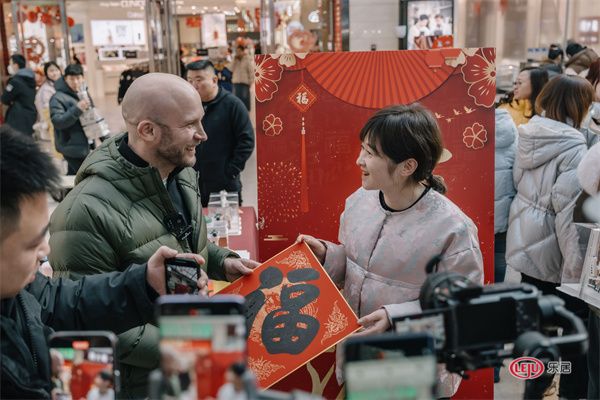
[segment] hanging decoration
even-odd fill
[[[24,41],[25,58],[32,61],[37,64],[41,61],[42,57],[45,52],[45,47],[43,43],[35,36],[31,36]]]
[[[192,16],[194,17],[187,17],[186,20],[186,26],[192,28],[200,28],[201,26],[202,21],[201,17],[197,16]]]
[[[32,23],[33,23],[37,22],[38,18],[38,14],[34,11],[29,11],[27,14],[27,20]]]
[[[39,21],[45,25],[57,25],[61,23],[61,15],[59,6],[40,6],[30,7],[23,5],[18,13],[18,22],[23,22],[27,21],[31,23],[35,23]],[[72,28],[75,24],[75,20],[71,17],[67,17],[67,25]]]
[[[301,137],[301,154],[300,199],[300,208],[301,212],[306,213],[309,211],[309,199],[308,194],[309,190],[308,179],[307,151],[306,144],[306,136],[305,117],[302,115],[301,122],[301,127],[300,131]],[[301,72],[301,84],[289,95],[289,100],[301,113],[305,113],[312,105],[316,101],[317,97],[304,82],[304,69]]]

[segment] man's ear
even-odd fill
[[[152,121],[146,120],[142,120],[137,124],[136,131],[139,138],[144,141],[149,142],[154,141],[157,137],[157,131],[158,127]]]

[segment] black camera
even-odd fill
[[[464,276],[452,272],[430,273],[421,290],[419,299],[423,313],[393,319],[395,334],[429,333],[433,336],[438,362],[445,363],[448,371],[466,376],[465,371],[502,365],[502,361],[507,358],[534,357],[546,365],[551,361],[557,361],[561,355],[584,354],[587,350],[587,332],[583,323],[576,315],[564,308],[564,301],[555,296],[541,296],[536,287],[526,284],[497,284],[481,286],[472,283]],[[526,398],[541,398],[543,391],[551,381],[552,375],[547,373],[536,380],[528,381],[526,388]],[[556,330],[562,328],[562,336],[548,337],[544,333]]]
[[[433,334],[439,361],[446,363],[446,367],[449,371],[458,373],[462,371],[497,366],[501,365],[503,359],[523,355],[516,354],[518,339],[526,333],[535,332],[540,333],[550,326],[563,328],[563,337],[547,338],[546,344],[562,348],[569,352],[584,353],[587,349],[587,333],[581,320],[563,307],[564,302],[556,296],[541,296],[536,287],[526,284],[508,284],[504,283],[484,286],[475,285],[463,276],[455,273],[442,272],[430,275],[420,291],[420,301],[423,313],[394,319],[393,323],[396,333],[407,333],[428,332]]]

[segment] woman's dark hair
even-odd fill
[[[442,154],[443,148],[441,133],[436,120],[428,110],[416,102],[410,105],[397,105],[389,106],[378,111],[370,118],[360,132],[360,140],[364,141],[366,137],[369,145],[377,155],[381,155],[379,150],[396,164],[411,158],[415,159],[418,165],[411,177],[416,182],[426,181],[431,188],[443,194],[447,189],[441,177],[433,175],[433,170]]]
[[[586,78],[592,85],[593,88],[597,88],[596,87],[600,81],[600,58],[599,58],[591,64],[587,75]]]
[[[578,129],[587,113],[595,97],[595,92],[590,82],[578,76],[561,75],[552,79],[544,88],[538,97],[535,107],[538,114],[545,113],[545,117],[564,123],[568,123],[569,118],[572,122],[574,127]]]
[[[532,106],[532,112],[531,116],[525,116],[530,118],[536,115],[535,104],[538,97],[540,93],[549,80],[548,72],[546,69],[536,68],[529,69],[531,89],[531,94],[529,100]]]
[[[49,61],[45,63],[43,68],[44,74],[47,79],[49,79],[48,74],[48,70],[51,66],[55,66],[60,72],[60,68],[56,62],[52,61]],[[62,75],[62,72],[61,73]]]
[[[543,88],[549,80],[548,70],[536,67],[524,67],[520,72],[528,71],[530,79],[531,93],[528,99],[531,103],[532,107],[531,115],[525,115],[526,118],[532,118],[536,113],[535,106],[537,97]],[[508,93],[498,102],[497,106],[501,105],[506,103],[511,104],[513,100],[514,96],[514,90]]]

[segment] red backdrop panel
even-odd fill
[[[318,53],[305,55],[256,56],[256,101],[258,184],[259,251],[263,261],[291,245],[300,232],[336,242],[340,218],[346,198],[360,186],[360,172],[355,163],[360,147],[359,132],[366,121],[377,109],[392,104],[406,104],[418,101],[434,112],[443,134],[444,144],[450,158],[438,166],[435,173],[443,176],[449,188],[448,195],[477,225],[484,260],[486,284],[493,279],[494,105],[495,89],[495,49],[443,49],[418,51]],[[299,370],[277,385],[279,389],[297,387],[310,391],[322,386],[326,398],[336,397],[339,391],[334,376],[323,383],[330,365],[318,358],[311,363],[311,367]],[[491,372],[474,373],[472,379],[463,383],[457,397],[492,398]],[[317,381],[309,369],[317,370]]]

